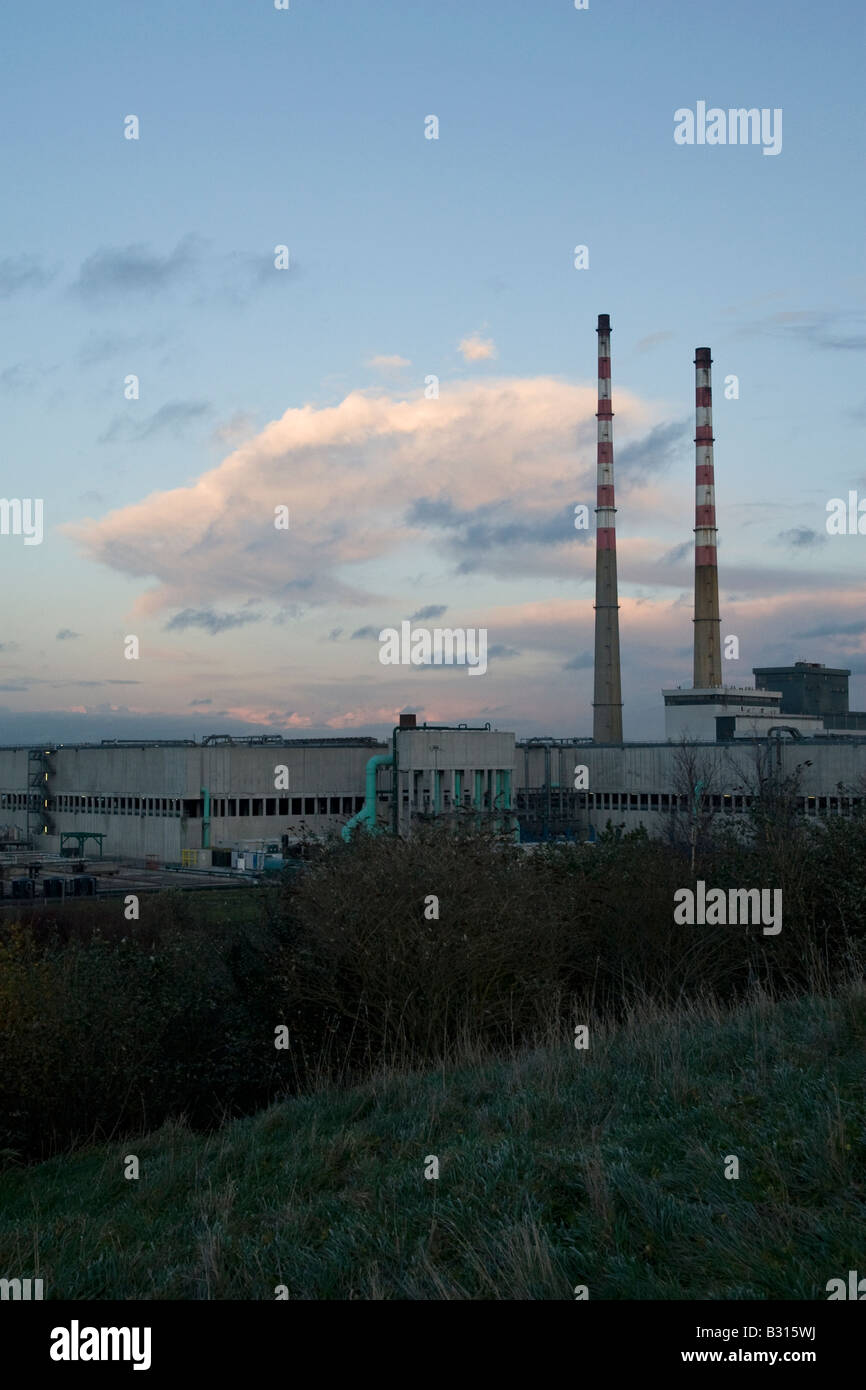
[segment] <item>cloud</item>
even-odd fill
[[[53,277],[53,272],[48,272],[36,256],[24,254],[16,257],[6,257],[0,261],[0,298],[9,299],[18,294],[31,289],[40,289],[50,282]]]
[[[371,625],[366,625],[352,632],[350,640],[361,640],[373,638],[378,639],[379,633],[381,629],[375,627]]]
[[[639,340],[635,346],[635,353],[643,353],[658,345],[675,337],[674,331],[662,330],[647,335]]]
[[[505,644],[495,643],[488,648],[488,657],[502,659],[510,659],[518,656],[521,654],[519,650]]]
[[[63,524],[89,557],[122,573],[157,582],[136,603],[136,614],[213,607],[220,599],[233,607],[252,598],[278,607],[301,599],[306,604],[370,604],[384,596],[369,594],[365,582],[373,562],[409,545],[416,551],[425,540],[442,547],[436,531],[449,530],[448,555],[457,564],[466,557],[459,540],[466,536],[489,549],[490,571],[561,573],[564,553],[591,549],[573,526],[573,502],[595,493],[596,386],[577,386],[546,378],[452,382],[437,401],[426,400],[421,389],[409,400],[355,390],[336,406],[291,408],[190,485],[156,493],[98,519]],[[648,408],[624,390],[617,391],[618,436],[624,440],[651,427]],[[273,524],[275,505],[290,504],[292,530],[278,532]],[[418,500],[418,477],[436,477],[437,495]],[[665,452],[664,428],[644,449],[644,455]]]
[[[338,640],[343,631],[343,627],[338,627],[330,630],[327,640],[334,642]]]
[[[212,699],[208,698],[198,698],[200,699],[195,699],[189,702],[190,707],[198,707],[211,706],[213,703]]]
[[[586,650],[572,657],[563,667],[562,670],[581,670],[593,668],[594,663],[594,659],[591,651]]]
[[[839,619],[829,618],[826,621],[810,629],[797,632],[795,636],[805,639],[828,636],[860,635],[866,633],[866,619],[857,619],[847,623],[842,623]]]
[[[461,552],[467,552],[472,556],[460,562],[463,573],[478,566],[481,555],[488,550],[524,543],[539,545],[576,540],[586,544],[591,538],[589,531],[574,532],[574,506],[570,503],[555,514],[524,520],[513,518],[508,508],[496,503],[462,511],[455,507],[447,496],[435,499],[419,498],[410,506],[406,519],[410,525],[433,526],[456,532],[456,544]]]
[[[777,539],[781,542],[796,548],[808,548],[826,542],[827,535],[806,527],[797,527],[777,533]]]
[[[98,250],[83,261],[73,288],[86,301],[102,301],[134,294],[159,295],[188,280],[199,264],[203,244],[196,237],[187,236],[178,243],[174,250],[164,255],[152,252],[142,243]]]
[[[131,403],[128,412],[115,417],[108,429],[100,436],[98,442],[105,443],[119,441],[142,442],[162,432],[167,432],[179,438],[188,425],[210,413],[211,407],[208,402],[186,401],[174,401],[167,403],[148,416],[138,420],[135,404]]]
[[[246,612],[220,614],[211,609],[196,610],[186,609],[174,616],[164,626],[166,631],[179,631],[191,628],[199,628],[214,635],[221,632],[245,626],[262,620],[262,614]]]
[[[465,361],[470,362],[492,359],[496,356],[496,350],[492,339],[483,339],[476,333],[462,339],[457,348],[463,356]]]
[[[642,478],[663,471],[680,458],[684,451],[684,445],[692,438],[692,423],[687,420],[662,423],[655,426],[642,438],[615,449],[615,469],[618,479],[624,479],[629,475]]]
[[[376,355],[366,361],[368,366],[390,369],[399,369],[407,367],[411,365],[411,360],[398,355]]]
[[[664,553],[657,562],[660,567],[677,565],[683,562],[692,552],[694,547],[694,543],[691,539],[683,542]]]
[[[110,332],[106,333],[91,333],[81,346],[78,355],[79,365],[91,366],[122,357],[128,358],[134,353],[139,353],[143,350],[154,350],[167,344],[168,336],[163,332],[134,334]]]
[[[61,641],[75,639],[82,635],[67,628],[63,628],[56,633],[56,640]]]
[[[19,650],[20,644],[14,641],[11,642],[0,642],[0,651],[6,651],[10,652]]]
[[[29,390],[36,384],[37,376],[21,362],[10,365],[0,373],[0,391],[18,394],[24,391]]]
[[[242,411],[237,411],[225,422],[215,427],[211,435],[212,442],[225,446],[235,446],[255,431],[255,418],[252,414]]]
[[[797,310],[793,311],[781,311],[746,325],[742,331],[747,334],[801,341],[818,349],[836,351],[866,351],[866,314],[862,311]]]
[[[436,604],[423,607],[410,615],[409,621],[424,621],[441,617],[447,610],[447,605],[434,605]]]

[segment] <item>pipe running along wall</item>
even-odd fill
[[[350,842],[352,829],[362,824],[371,833],[377,833],[377,773],[380,766],[395,766],[395,756],[393,752],[389,754],[376,754],[367,761],[365,773],[365,805],[343,827],[341,834],[344,841]]]

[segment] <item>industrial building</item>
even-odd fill
[[[722,683],[710,348],[696,349],[694,685],[664,691],[665,742],[624,743],[618,614],[610,316],[598,316],[597,502],[593,738],[536,738],[518,742],[514,734],[489,728],[416,726],[415,715],[403,715],[387,741],[368,737],[303,738],[211,736],[201,740],[124,741],[0,749],[0,848],[127,859],[200,867],[232,863],[231,855],[284,849],[305,835],[351,834],[357,828],[409,836],[414,826],[431,820],[466,829],[488,825],[526,841],[560,836],[591,840],[608,825],[663,835],[672,815],[691,812],[698,775],[704,810],[734,817],[747,813],[767,772],[799,778],[799,809],[806,815],[852,814],[866,798],[866,715],[848,711],[848,671],[811,663],[755,668],[756,688],[728,687]]]

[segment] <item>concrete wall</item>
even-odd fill
[[[61,748],[52,753],[49,792],[54,833],[40,839],[47,852],[59,851],[59,831],[91,830],[105,834],[104,855],[179,861],[183,849],[202,849],[201,787],[208,787],[211,797],[210,847],[231,847],[278,840],[284,834],[337,832],[364,798],[366,761],[377,752],[390,752],[390,743],[372,745]],[[615,746],[515,744],[513,733],[421,729],[398,733],[401,833],[406,833],[413,814],[433,810],[437,786],[443,813],[454,807],[459,787],[474,802],[477,771],[487,798],[501,790],[499,809],[507,809],[506,774],[511,773],[510,797],[524,817],[556,812],[584,835],[610,822],[662,834],[672,797],[685,795],[681,749],[672,743]],[[842,796],[855,797],[858,782],[866,782],[866,742],[825,738],[760,746],[785,775],[799,769],[806,812],[842,812]],[[704,743],[694,750],[702,776],[726,814],[743,814],[756,777],[752,746]],[[27,793],[27,749],[0,749],[0,796]],[[26,808],[0,805],[0,825],[26,830]],[[380,772],[380,819],[390,824],[390,769]],[[104,797],[109,805],[74,810],[63,806],[63,797]],[[289,788],[275,789],[275,767],[288,767]],[[575,789],[574,772],[580,764],[588,769],[588,787]],[[243,801],[262,804],[263,814],[238,814]]]
[[[644,825],[651,834],[662,834],[674,808],[671,803],[687,795],[688,776],[683,766],[683,752],[676,744],[630,744],[616,748],[577,744],[552,747],[546,751],[537,745],[517,745],[516,778],[519,814],[528,811],[532,802],[542,813],[552,799],[554,819],[559,800],[574,807],[574,817],[581,829],[601,831],[608,821],[629,830]],[[841,813],[846,796],[849,802],[866,794],[866,746],[858,742],[835,742],[824,738],[813,741],[788,741],[759,745],[763,759],[772,758],[772,766],[784,777],[798,772],[805,814]],[[701,744],[694,749],[696,776],[705,782],[705,793],[717,798],[719,814],[745,815],[748,797],[757,791],[756,753],[753,744]],[[588,789],[584,792],[574,792],[574,768],[580,764],[588,769]],[[551,794],[545,790],[545,755],[549,759]]]

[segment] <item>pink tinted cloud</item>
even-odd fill
[[[292,408],[191,485],[156,493],[104,517],[65,526],[90,558],[152,583],[135,608],[140,613],[265,598],[280,602],[360,604],[371,597],[353,569],[418,539],[424,528],[405,524],[410,505],[421,497],[446,498],[458,512],[505,504],[522,517],[540,516],[594,490],[596,389],[539,377],[441,385],[439,399],[400,399],[354,391],[337,406]],[[653,417],[648,405],[619,390],[616,413],[621,437],[645,427]],[[274,528],[274,508],[289,506],[290,530]]]

